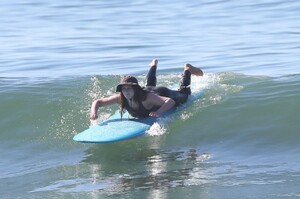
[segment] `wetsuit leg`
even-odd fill
[[[156,66],[152,66],[149,71],[147,75],[147,85],[146,90],[153,92],[161,96],[168,97],[169,97],[175,101],[175,105],[177,106],[186,102],[188,98],[188,97],[191,93],[190,85],[191,83],[191,72],[187,70],[184,71],[180,84],[180,87],[178,91],[167,89],[169,88],[163,87],[155,87],[156,85]]]
[[[173,90],[169,89],[165,87],[154,87],[156,88],[151,88],[151,91],[155,93],[160,96],[168,97],[174,100],[175,102],[175,106],[177,106],[186,102],[189,94]]]
[[[151,66],[149,71],[148,72],[147,76],[146,77],[146,87],[155,87],[156,85],[157,80],[156,77],[156,72],[157,66]]]
[[[191,83],[191,72],[187,70],[185,70],[182,76],[182,78],[180,84],[180,88],[178,90],[179,92],[184,93],[190,95],[191,93],[190,85]]]

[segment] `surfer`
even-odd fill
[[[116,89],[117,94],[113,95],[113,96],[97,99],[92,103],[90,115],[91,119],[97,119],[97,110],[102,107],[114,104],[119,104],[120,107],[121,117],[126,109],[133,117],[139,118],[154,117],[158,117],[173,107],[185,103],[191,93],[190,85],[191,83],[191,75],[203,76],[203,71],[200,69],[195,67],[190,64],[185,64],[184,69],[180,83],[180,86],[178,90],[172,90],[165,87],[156,87],[156,72],[158,61],[159,60],[153,59],[151,63],[149,64],[150,68],[146,78],[146,87],[142,88],[139,84],[137,80],[134,76],[124,76],[119,84]]]

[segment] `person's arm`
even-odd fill
[[[99,108],[100,107],[108,106],[113,104],[120,103],[121,96],[118,94],[116,95],[115,95],[108,97],[97,99],[93,102],[91,106],[90,119],[94,119],[93,120],[97,118],[98,117],[97,115],[97,111]]]
[[[165,112],[171,109],[175,105],[175,101],[172,99],[168,97],[165,97],[159,96],[153,93],[149,93],[146,100],[147,102],[148,103],[149,103],[156,106],[160,106],[160,108],[156,111],[154,112],[150,112],[149,116],[154,117],[158,117],[164,113]]]

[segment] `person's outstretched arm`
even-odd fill
[[[93,120],[97,118],[98,116],[97,117],[97,112],[100,106],[101,107],[108,106],[114,104],[120,103],[121,96],[118,94],[108,97],[101,98],[97,99],[92,103],[91,108],[90,115],[90,119],[94,119]]]

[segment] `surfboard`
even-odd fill
[[[127,112],[124,114],[122,120],[119,111],[118,111],[106,120],[99,124],[91,127],[78,134],[73,137],[73,140],[78,142],[97,143],[104,143],[115,142],[130,139],[142,135],[156,122],[158,118],[154,117],[150,117],[143,119],[132,118]],[[173,108],[163,115],[162,117],[165,117],[173,112],[177,108]]]

